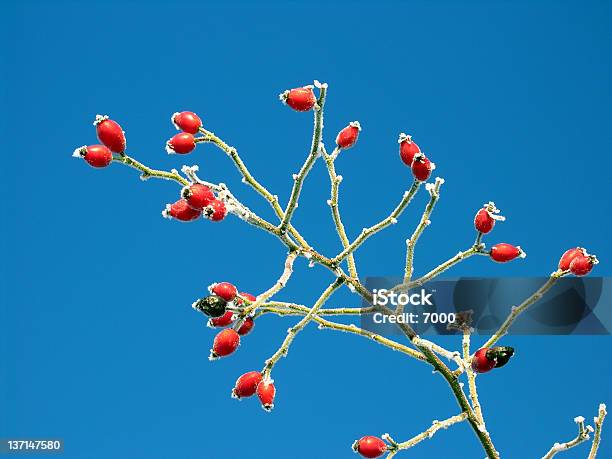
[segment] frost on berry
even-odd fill
[[[109,116],[107,115],[103,115],[97,114],[93,123],[93,126],[97,126],[104,121],[109,119]]]
[[[84,158],[85,154],[87,150],[87,146],[84,145],[74,150],[72,157],[79,158]]]

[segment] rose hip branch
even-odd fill
[[[424,183],[430,198],[416,227],[406,242],[406,259],[403,284],[385,293],[392,296],[399,289],[409,290],[431,280],[472,255],[488,256],[493,262],[504,263],[526,256],[521,247],[502,242],[487,249],[482,240],[494,227],[496,223],[504,220],[493,202],[488,202],[475,212],[474,223],[476,237],[473,245],[413,280],[417,241],[429,225],[444,180],[440,178],[428,183],[435,166],[410,136],[403,133],[399,136],[399,160],[410,170],[412,181],[396,206],[387,216],[350,239],[342,220],[339,205],[339,190],[342,177],[336,173],[335,163],[356,145],[362,129],[360,122],[352,121],[336,135],[334,150],[328,154],[322,141],[324,132],[323,114],[328,86],[315,80],[313,84],[283,91],[280,100],[295,112],[312,112],[314,124],[311,146],[299,171],[293,174],[293,186],[286,206],[252,175],[237,150],[205,127],[200,117],[191,111],[175,112],[170,119],[179,132],[165,143],[168,154],[188,155],[200,145],[211,144],[223,151],[236,167],[243,181],[267,201],[275,214],[276,222],[268,221],[245,206],[224,183],[214,184],[198,178],[198,166],[182,166],[182,175],[175,169],[164,171],[150,168],[127,154],[125,133],[118,123],[107,116],[97,116],[93,124],[100,143],[77,148],[73,154],[95,168],[106,168],[113,163],[123,164],[140,171],[142,180],[157,178],[175,182],[180,186],[176,201],[166,206],[161,214],[166,218],[185,223],[206,220],[219,224],[230,214],[276,237],[289,250],[281,274],[274,284],[257,295],[241,292],[229,281],[211,284],[208,293],[193,303],[193,307],[208,317],[209,327],[220,329],[213,341],[210,358],[214,360],[234,354],[246,336],[253,333],[256,320],[267,314],[301,317],[288,331],[283,341],[259,371],[253,370],[239,377],[231,394],[238,399],[257,395],[264,410],[271,411],[277,394],[272,375],[275,366],[288,352],[292,343],[301,331],[313,321],[319,328],[356,334],[429,365],[445,379],[460,410],[403,442],[396,441],[388,434],[362,437],[353,444],[353,449],[364,457],[375,458],[386,454],[390,458],[456,423],[467,421],[488,457],[500,458],[487,429],[476,386],[476,376],[505,366],[515,352],[510,346],[495,346],[521,314],[544,295],[559,278],[570,274],[581,276],[588,274],[598,260],[581,247],[573,248],[564,253],[549,281],[518,306],[510,307],[507,319],[485,345],[473,352],[470,348],[470,324],[463,324],[462,351],[451,351],[418,336],[411,325],[397,320],[404,310],[401,302],[394,309],[374,297],[381,292],[371,292],[362,283],[358,275],[356,251],[370,237],[396,223]],[[318,252],[292,224],[308,174],[320,157],[324,159],[330,182],[330,206],[332,221],[343,249],[334,256],[326,256]],[[310,266],[320,265],[332,274],[332,281],[312,306],[273,300],[292,278],[294,262],[303,257]],[[349,317],[367,312],[374,312],[387,319],[395,318],[407,341],[407,345],[350,324],[332,321],[328,317]],[[606,412],[602,403],[593,429],[581,419],[578,439],[561,444],[556,443],[545,458],[587,441],[591,430],[596,431],[589,458],[595,458],[600,442],[602,425]],[[324,308],[333,293],[344,286],[373,306],[366,308]],[[468,381],[468,394],[464,391],[463,373]],[[424,303],[427,298],[407,297]]]

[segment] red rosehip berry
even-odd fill
[[[518,257],[525,258],[526,254],[521,248],[520,246],[514,246],[510,244],[504,243],[498,243],[492,247],[489,253],[491,259],[497,262],[503,263],[508,262]]]
[[[274,404],[274,400],[276,391],[272,380],[263,380],[257,385],[256,392],[264,410],[269,411],[273,410]]]
[[[185,111],[181,112],[177,112],[172,115],[171,120],[174,125],[176,129],[181,130],[187,133],[196,134],[202,126],[202,122],[200,118],[194,113],[190,111]]]
[[[411,167],[414,177],[421,182],[426,181],[430,177],[431,173],[435,166],[423,153],[417,153],[414,157]]]
[[[336,143],[339,148],[346,149],[351,148],[356,142],[358,138],[361,127],[359,121],[353,121],[339,132],[336,139]]]
[[[177,134],[167,141],[166,146],[166,151],[170,154],[176,153],[181,154],[185,154],[189,153],[194,150],[195,146],[196,146],[194,136],[189,133],[183,132],[178,134]]]
[[[499,211],[495,206],[494,202],[489,202],[482,207],[477,213],[474,219],[474,224],[477,231],[483,234],[489,233],[493,228],[495,224],[496,220],[503,221],[505,220],[505,217],[498,215]]]
[[[234,300],[236,296],[237,292],[237,288],[233,284],[226,282],[219,282],[221,283],[216,283],[212,285],[209,289],[211,293],[216,295],[222,298],[226,301],[229,302]]]
[[[377,437],[373,436],[364,436],[353,444],[354,451],[358,453],[362,456],[366,458],[377,458],[384,454],[387,450],[387,446],[385,442],[381,439]]]
[[[112,120],[107,116],[97,115],[93,124],[95,125],[98,139],[113,152],[118,153],[123,153],[126,148],[126,141],[125,134],[120,125],[116,122]]]
[[[403,162],[409,167],[411,167],[415,155],[420,152],[419,146],[412,140],[411,136],[401,133],[399,137],[398,142],[400,146],[400,157]]]
[[[283,92],[279,97],[281,101],[296,111],[303,112],[311,110],[314,106],[316,102],[316,98],[311,85],[299,88],[296,88]]]
[[[227,214],[227,209],[225,205],[222,201],[216,199],[203,209],[204,216],[210,220],[215,222],[223,220]]]
[[[597,259],[594,255],[590,255],[585,253],[586,254],[581,254],[575,257],[571,262],[569,268],[572,273],[577,276],[583,276],[589,273],[592,269],[594,265],[598,263]]]
[[[571,262],[578,256],[585,256],[586,252],[584,248],[578,247],[567,250],[564,254],[563,254],[559,261],[558,268],[561,270],[565,271],[569,270]]]
[[[238,399],[251,396],[255,394],[258,386],[262,380],[262,374],[257,371],[252,371],[244,374],[239,377],[236,382],[235,386],[232,391],[232,397]]]
[[[168,204],[162,214],[166,218],[173,218],[177,220],[185,222],[192,221],[200,217],[202,213],[198,210],[191,208],[185,199],[181,199],[172,204]]]
[[[213,360],[217,358],[227,356],[233,353],[238,347],[240,343],[240,337],[237,332],[230,328],[221,331],[215,336],[209,359]]]
[[[471,366],[474,371],[478,373],[485,373],[493,369],[496,365],[496,361],[487,355],[489,348],[480,348],[474,355],[472,361]]]
[[[248,334],[253,329],[254,325],[254,320],[251,316],[247,317],[246,318],[243,323],[237,331],[239,335],[243,336]]]
[[[112,153],[105,145],[93,145],[89,146],[82,146],[74,151],[73,156],[85,159],[85,161],[93,167],[100,168],[108,166],[113,160]]]
[[[224,327],[229,325],[233,322],[234,318],[234,313],[231,311],[226,311],[222,316],[209,319],[208,326],[215,328]]]
[[[184,188],[183,189],[181,195],[188,203],[193,209],[201,210],[205,207],[211,204],[216,198],[212,190],[208,186],[196,183]]]

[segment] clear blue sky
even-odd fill
[[[281,342],[290,321],[271,317],[260,320],[234,357],[210,364],[207,358],[213,334],[189,305],[213,281],[229,280],[253,294],[265,290],[279,275],[283,250],[278,241],[231,218],[222,224],[180,224],[160,218],[163,205],[176,199],[176,185],[138,179],[137,174],[118,165],[97,171],[70,157],[75,147],[96,141],[92,122],[96,113],[109,113],[125,127],[130,154],[151,165],[166,169],[199,162],[203,177],[228,183],[240,198],[271,220],[270,210],[242,183],[230,162],[210,145],[185,158],[165,155],[163,142],[175,132],[168,119],[175,110],[197,110],[206,125],[237,147],[253,172],[284,201],[309,145],[311,115],[291,112],[276,99],[281,90],[319,79],[330,83],[325,139],[331,145],[337,130],[356,118],[364,127],[358,146],[338,159],[337,170],[342,175],[341,204],[350,236],[385,216],[411,181],[409,171],[397,159],[397,133],[409,132],[438,165],[437,174],[446,178],[441,199],[415,258],[420,273],[471,244],[473,210],[493,199],[508,218],[489,240],[520,243],[529,255],[526,260],[502,266],[481,259],[465,262],[452,275],[546,275],[554,269],[559,255],[568,247],[583,244],[601,257],[597,275],[611,275],[610,215],[612,7],[609,2],[375,2],[208,5],[202,2],[168,4],[106,1],[93,4],[15,2],[3,5],[1,71],[3,149],[0,332],[0,436],[59,437],[66,440],[65,458],[175,458],[239,459],[253,449],[257,458],[351,457],[350,442],[363,435],[389,432],[401,440],[458,411],[443,381],[424,366],[362,339],[309,327],[296,340],[288,357],[274,370],[278,391],[275,412],[266,414],[253,399],[239,403],[228,397],[236,376],[259,367]],[[509,337],[504,343],[517,347],[517,356],[505,369],[478,378],[488,425],[503,458],[540,457],[553,443],[575,436],[574,416],[592,418],[600,401],[611,402],[610,337]],[[309,178],[294,222],[315,245],[330,255],[339,249],[325,203],[329,191],[325,169],[318,163]],[[402,268],[405,237],[411,232],[426,198],[421,194],[401,222],[357,252],[363,275],[397,275]],[[467,425],[458,425],[397,458],[480,457],[484,455]],[[327,270],[307,268],[302,260],[282,298],[309,303],[330,280]],[[612,421],[604,435],[600,457],[612,457]],[[342,291],[332,304],[356,305],[356,297]],[[586,457],[586,446],[564,455],[569,459]]]

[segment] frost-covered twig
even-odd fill
[[[459,368],[463,368],[465,366],[460,354],[456,351],[452,352],[437,344],[431,341],[421,338],[417,336],[412,341],[416,346],[421,347],[425,347],[438,354],[444,357],[450,361],[454,361],[458,366]]]
[[[589,439],[589,432],[593,432],[593,428],[590,426],[585,426],[584,417],[578,415],[574,420],[578,425],[578,432],[577,436],[573,439],[567,442],[561,443],[555,443],[551,448],[541,459],[549,459],[555,456],[559,452],[565,451],[576,446],[585,441]]]
[[[243,182],[250,186],[268,202],[280,220],[284,217],[284,212],[279,202],[278,196],[274,195],[265,187],[253,176],[240,156],[236,148],[230,146],[213,132],[200,128],[200,132],[204,135],[204,141],[212,143],[226,153],[236,166],[243,178]],[[288,230],[292,237],[305,248],[310,246],[300,233],[290,224]]]
[[[146,180],[149,178],[159,178],[174,181],[186,187],[189,183],[186,179],[180,176],[176,170],[172,170],[171,172],[153,169],[143,164],[126,154],[122,155],[116,155],[112,158],[114,162],[119,162],[142,172],[141,177],[142,180]]]
[[[289,201],[285,210],[284,215],[278,228],[283,234],[290,222],[294,212],[298,205],[299,198],[304,180],[321,151],[321,139],[323,127],[323,114],[327,89],[327,85],[324,84],[320,86],[320,94],[314,109],[314,127],[311,148],[306,160],[298,173],[294,177],[294,182]]]
[[[253,312],[255,312],[260,305],[265,302],[275,294],[285,287],[293,272],[293,264],[298,255],[298,252],[294,251],[288,254],[284,264],[284,269],[281,275],[274,285],[262,294],[258,295],[255,301],[245,307],[239,314],[239,318],[243,319]],[[238,328],[241,324],[241,321],[239,319],[234,327]],[[242,300],[246,302],[247,300],[243,298]]]
[[[424,230],[430,223],[430,216],[439,198],[440,187],[445,181],[441,178],[437,177],[434,184],[427,183],[426,187],[430,195],[430,199],[415,230],[410,238],[406,242],[407,246],[406,257],[406,262],[404,274],[404,283],[406,284],[410,282],[413,271],[413,263],[414,251],[417,241]]]
[[[407,346],[365,329],[358,327],[353,324],[344,324],[330,321],[322,318],[323,315],[342,315],[360,313],[353,310],[369,308],[335,308],[333,309],[320,309],[317,315],[313,316],[312,320],[319,324],[319,329],[328,329],[351,333],[366,337],[376,342],[396,351],[401,352],[419,360],[425,361],[426,360],[423,354]],[[273,305],[278,303],[271,302],[260,306],[259,313],[273,313],[281,316],[302,315],[308,314],[311,309],[303,305],[291,304],[291,308],[278,307]]]
[[[428,429],[406,441],[401,443],[393,442],[386,459],[392,459],[398,452],[412,447],[424,440],[431,438],[439,429],[446,429],[454,424],[461,422],[467,419],[467,413],[464,412],[441,421],[434,420]],[[390,437],[386,435],[382,437],[388,440]]]
[[[505,335],[518,316],[533,304],[540,300],[544,294],[550,290],[560,278],[567,274],[567,271],[557,270],[551,274],[549,278],[539,289],[517,306],[513,306],[509,315],[500,327],[482,347],[484,348],[488,348],[494,345],[499,339]]]
[[[283,342],[277,351],[266,361],[262,373],[265,379],[269,378],[272,370],[277,361],[282,357],[287,355],[289,348],[295,337],[316,315],[318,311],[336,289],[340,287],[344,282],[338,278],[329,285],[321,295],[307,314],[295,325],[289,328],[286,336]]]
[[[477,417],[484,428],[485,423],[480,402],[479,402],[476,384],[476,375],[470,365],[470,339],[471,329],[468,325],[463,328],[463,337],[462,341],[463,357],[465,364],[465,368],[468,381],[469,394],[472,402],[472,406]]]
[[[482,246],[479,244],[471,247],[464,251],[458,252],[455,256],[444,262],[424,275],[417,279],[406,284],[402,284],[394,288],[394,290],[400,288],[405,288],[409,289],[421,286],[433,279],[460,262],[476,254],[488,255],[482,250]]]
[[[364,228],[358,237],[345,249],[332,260],[335,264],[339,264],[343,260],[350,254],[352,253],[371,236],[382,230],[391,224],[396,223],[398,218],[410,202],[418,190],[422,182],[415,180],[409,190],[405,192],[399,203],[389,216],[369,228]]]
[[[337,147],[330,156],[324,153],[324,159],[327,166],[329,176],[331,184],[331,195],[328,203],[331,209],[336,230],[342,243],[343,249],[347,249],[350,244],[340,213],[338,200],[339,192],[339,185],[342,180],[342,176],[337,176],[335,169],[334,161],[341,149]],[[354,257],[353,253],[349,253],[348,258],[348,263],[349,273],[354,279],[358,276]]]
[[[601,433],[604,420],[607,413],[606,409],[606,405],[603,403],[599,405],[598,414],[594,419],[595,429],[594,436],[590,452],[589,453],[588,459],[595,459],[597,455],[598,450],[601,439]]]

